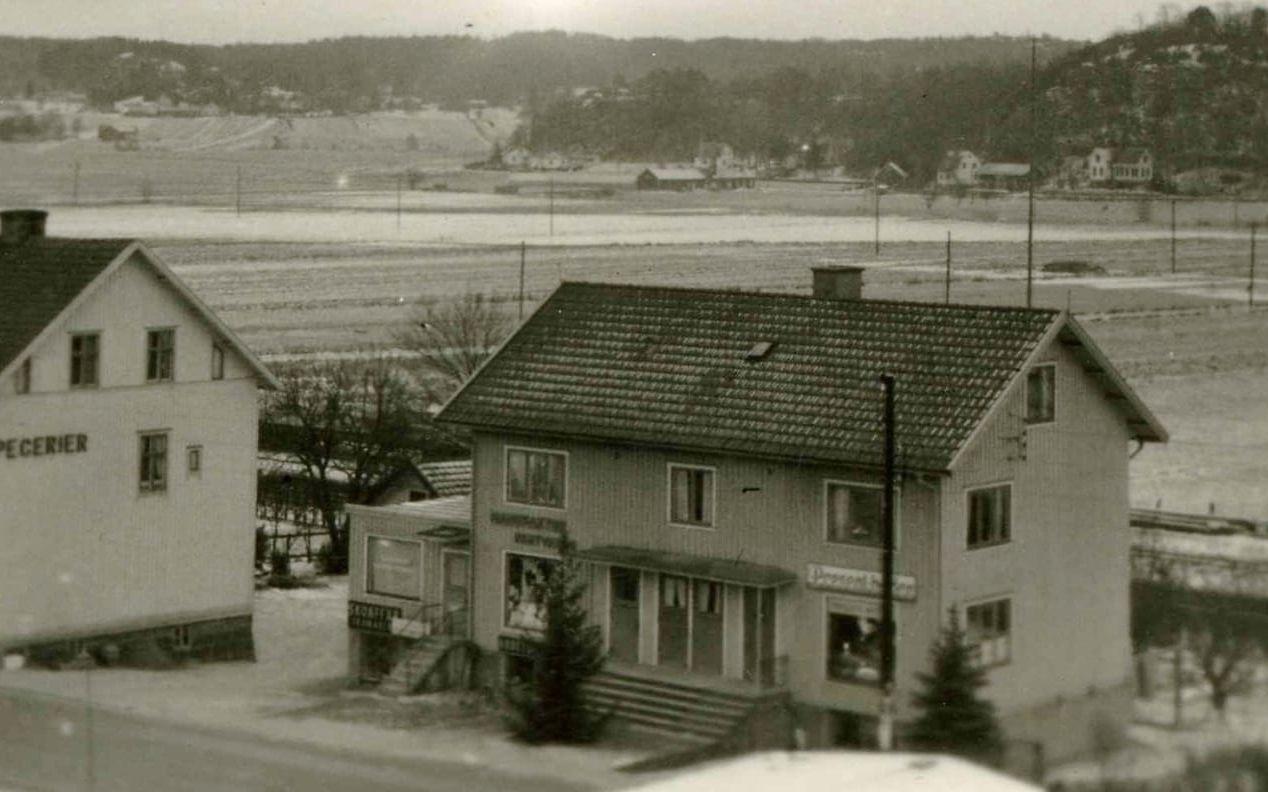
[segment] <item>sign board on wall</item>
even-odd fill
[[[807,566],[807,586],[813,588],[879,597],[882,589],[882,575],[878,572],[837,567],[812,563]],[[895,574],[893,589],[896,600],[912,601],[916,600],[916,578],[909,576]]]
[[[520,513],[497,510],[492,510],[489,516],[491,523],[518,528],[562,532],[567,528],[564,520],[534,516]]]
[[[0,438],[0,458],[14,459],[52,455],[83,453],[87,451],[87,434],[70,433],[66,434],[13,438]]]
[[[348,624],[349,628],[372,632],[391,634],[392,620],[402,616],[402,608],[349,600],[348,606]]]

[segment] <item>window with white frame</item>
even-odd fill
[[[1026,394],[1027,406],[1026,417],[1027,423],[1034,424],[1048,423],[1055,420],[1055,374],[1056,368],[1054,364],[1036,365],[1027,376]]]
[[[546,584],[559,561],[555,559],[508,553],[505,560],[504,623],[505,627],[534,631],[544,631],[546,624]]]
[[[972,649],[974,663],[980,667],[986,667],[1008,663],[1011,657],[1011,601],[1006,598],[970,605],[965,608],[965,630],[966,642]]]
[[[167,489],[168,434],[164,431],[140,434],[140,455],[139,487],[142,492],[161,492]]]
[[[368,536],[367,543],[366,588],[369,593],[413,600],[420,599],[421,577],[421,543],[413,541],[374,536]]]
[[[856,602],[846,598],[829,598],[827,604],[827,622],[826,626],[827,646],[827,678],[835,681],[874,685],[879,683],[881,666],[881,620],[878,606],[873,603]]]
[[[676,465],[670,465],[670,521],[675,524],[711,527],[714,522],[714,472],[711,468]]]
[[[146,378],[148,382],[171,381],[174,377],[174,360],[175,330],[170,328],[147,331],[147,359]]]
[[[506,451],[506,502],[561,508],[565,505],[566,487],[567,455],[560,452],[508,447]]]
[[[825,484],[826,502],[827,541],[835,543],[859,544],[879,547],[883,540],[882,512],[883,488],[879,486],[830,481]]]
[[[687,609],[689,589],[689,582],[688,578],[670,575],[661,575],[660,607],[674,609]]]
[[[74,388],[83,388],[96,387],[98,383],[98,361],[100,340],[99,333],[76,333],[71,336],[70,375],[70,385]]]
[[[722,585],[715,581],[695,579],[694,584],[694,593],[693,598],[695,611],[702,614],[721,615],[722,611]]]
[[[968,512],[967,545],[971,548],[994,545],[1009,542],[1011,535],[1011,484],[1002,484],[971,490],[968,494]]]

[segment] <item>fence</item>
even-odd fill
[[[283,532],[276,526],[270,531],[261,526],[266,543],[266,558],[280,552],[292,560],[300,560],[311,563],[316,559],[321,549],[328,543],[329,535],[326,530]]]

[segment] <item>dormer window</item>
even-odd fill
[[[1026,420],[1028,424],[1052,423],[1055,419],[1055,364],[1046,364],[1034,367],[1027,377],[1026,394],[1027,407]]]

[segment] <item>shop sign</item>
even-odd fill
[[[513,541],[517,544],[529,546],[535,546],[548,548],[554,550],[559,550],[562,544],[561,538],[556,535],[541,534],[537,533],[516,532],[513,537]]]
[[[402,616],[402,608],[349,600],[348,606],[348,627],[353,629],[390,634],[393,620]]]
[[[7,459],[14,459],[63,454],[83,453],[87,451],[87,434],[68,434],[15,438],[0,438],[0,457]]]
[[[562,520],[535,516],[513,512],[494,510],[490,514],[490,521],[495,524],[527,529],[551,531],[561,534],[566,528],[566,521]]]
[[[879,597],[882,592],[882,573],[872,571],[844,568],[812,563],[807,565],[807,586],[813,588]],[[916,599],[916,579],[912,576],[894,575],[893,589],[894,597],[898,600],[912,601]]]

